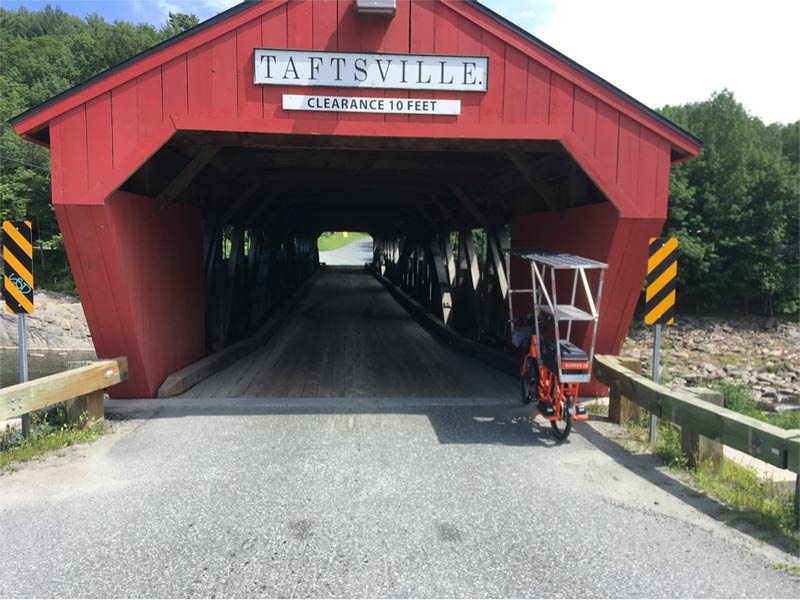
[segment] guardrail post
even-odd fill
[[[621,425],[631,420],[638,421],[640,417],[640,410],[638,405],[620,393],[619,389],[613,387],[609,389],[609,420],[617,424]],[[619,357],[618,360],[622,366],[633,371],[637,374],[641,372],[641,361],[635,358]]]
[[[65,402],[67,421],[74,424],[79,422],[82,414],[85,413],[88,419],[96,423],[104,421],[104,394],[103,390],[97,390],[70,400]]]
[[[692,431],[689,427],[681,426],[681,442],[682,450],[689,462],[690,466],[696,467],[698,463],[709,461],[716,470],[721,466],[723,455],[723,444]],[[721,407],[724,405],[724,397],[722,393],[705,387],[683,388],[688,392],[693,394],[702,400]]]

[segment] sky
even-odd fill
[[[668,3],[639,0],[483,0],[484,4],[533,34],[546,43],[652,108],[706,100],[716,91],[728,88],[751,114],[768,123],[776,122],[789,123],[800,119],[800,47],[800,0],[764,0],[747,2],[734,0],[672,0]],[[203,20],[235,4],[237,0],[0,0],[0,5],[10,10],[23,6],[33,11],[50,3],[79,16],[97,12],[107,20],[144,21],[159,26],[165,22],[169,11],[193,13]]]

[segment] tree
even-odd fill
[[[173,37],[190,29],[199,24],[199,18],[193,14],[176,13],[170,12],[166,25],[160,30],[161,35],[166,39]]]
[[[730,91],[724,90],[705,102],[663,108],[663,114],[703,139],[704,145],[696,159],[673,167],[670,184],[670,206],[665,232],[680,239],[680,259],[679,278],[684,300],[698,307],[726,307],[743,306],[746,310],[757,305],[766,313],[797,310],[796,269],[790,267],[797,264],[797,169],[791,167],[791,144],[785,132],[793,128],[776,125],[765,126],[759,119],[751,117]]]
[[[197,24],[198,20],[194,15],[171,13],[169,21],[159,31],[150,25],[121,22],[108,23],[99,15],[91,15],[84,20],[49,6],[40,11],[29,11],[23,8],[13,12],[0,8],[0,116],[0,219],[31,219],[37,248],[51,247],[57,249],[48,253],[40,252],[40,259],[49,254],[52,265],[60,268],[51,278],[51,266],[45,263],[36,276],[39,285],[70,289],[73,285],[56,280],[64,276],[64,251],[50,198],[49,154],[46,149],[21,140],[8,124],[8,119],[52,97],[178,33]]]

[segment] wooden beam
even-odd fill
[[[223,223],[228,223],[230,219],[234,216],[251,200],[262,185],[261,181],[254,181],[231,203],[222,218]]]
[[[158,214],[180,194],[191,182],[204,167],[210,162],[220,149],[220,146],[209,146],[201,149],[190,161],[177,176],[173,179],[161,193],[156,200],[155,205],[155,213]]]
[[[331,150],[354,151],[415,151],[481,153],[502,152],[510,147],[528,152],[547,153],[564,151],[563,146],[557,140],[501,139],[482,140],[476,139],[464,139],[385,137],[361,136],[322,136],[315,134],[278,134],[247,132],[199,131],[179,131],[173,138],[172,145],[187,145],[210,144],[240,148],[255,148],[284,152],[290,149],[305,150],[309,148]]]
[[[456,197],[475,220],[479,226],[486,228],[489,224],[487,218],[478,209],[473,201],[464,191],[461,187],[455,184],[451,184],[449,188],[455,197]]]
[[[640,411],[638,405],[622,394],[617,387],[609,389],[609,408],[608,417],[611,422],[622,425],[631,420],[638,422]],[[641,361],[635,358],[619,357],[618,360],[621,365],[630,370],[637,373],[641,372]]]
[[[221,223],[206,221],[206,225],[204,235],[205,257],[205,291],[207,300],[213,283],[214,275],[217,265],[221,261],[222,249],[222,244],[221,240],[222,232],[222,228]]]
[[[442,201],[437,195],[432,193],[428,193],[427,195],[447,221],[452,229],[456,229],[459,223],[453,213],[446,207]]]
[[[574,207],[586,202],[589,190],[589,180],[585,173],[578,165],[575,161],[572,161],[569,168],[569,206]]]
[[[230,337],[230,333],[231,325],[234,320],[233,308],[235,303],[235,295],[243,292],[239,287],[239,275],[240,267],[243,262],[244,254],[244,228],[240,227],[235,227],[232,232],[230,243],[231,247],[227,267],[227,284],[223,296],[223,300],[222,321],[220,335],[222,345],[226,346]]]
[[[565,217],[565,208],[543,183],[538,175],[534,170],[528,157],[524,152],[515,150],[507,150],[506,155],[519,172],[526,180],[530,186],[558,216],[563,221]]]
[[[261,204],[255,208],[249,217],[246,224],[249,227],[258,227],[263,225],[263,220],[262,218],[271,207],[275,206],[276,202],[280,199],[280,193],[274,192],[267,197],[261,200]]]
[[[444,251],[444,255],[446,263],[448,276],[448,280],[451,290],[454,286],[456,281],[456,274],[457,272],[451,240],[449,231],[442,234],[442,244]]]
[[[100,361],[88,366],[63,372],[0,389],[0,420],[5,420],[20,416],[55,404],[90,394],[125,380],[128,376],[128,365],[125,356],[111,360]]]
[[[503,252],[499,244],[498,237],[494,228],[491,224],[486,216],[482,214],[475,204],[463,190],[458,185],[451,185],[450,188],[453,193],[476,220],[486,231],[487,244],[490,255],[491,255],[502,297],[507,299],[508,289],[508,282],[507,275],[505,271],[505,260]]]
[[[475,249],[473,236],[471,230],[462,230],[459,235],[468,268],[469,278],[473,292],[477,293],[480,280],[480,270]]]
[[[689,426],[683,425],[681,429],[681,449],[690,466],[695,467],[699,464],[706,463],[717,469],[721,466],[723,458],[723,446],[720,442],[708,439],[694,431]],[[722,392],[702,387],[696,387],[683,390],[688,392],[707,402],[721,407],[724,406],[724,397]]]
[[[449,325],[451,321],[452,305],[452,298],[448,272],[436,237],[432,237],[429,243],[429,247],[432,261],[435,271],[443,321]]]
[[[780,468],[790,468],[789,452],[791,440],[800,436],[800,431],[782,429],[707,402],[688,392],[674,391],[660,385],[641,375],[623,367],[615,356],[597,355],[594,360],[593,375],[598,381],[611,388],[617,388],[621,394],[660,418],[688,428],[694,432],[727,445]]]

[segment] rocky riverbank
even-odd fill
[[[27,342],[29,351],[90,351],[94,349],[81,305],[77,297],[69,295],[43,291],[34,293],[34,314],[27,316]],[[0,349],[16,349],[18,345],[18,317],[4,312],[0,316]]]
[[[800,383],[800,323],[763,317],[692,317],[678,315],[675,325],[662,328],[661,370],[671,387],[706,385],[722,380],[745,383],[752,391],[752,396],[763,410],[773,410],[798,404]],[[649,375],[652,367],[653,328],[644,326],[638,319],[631,326],[621,354],[642,359]]]

